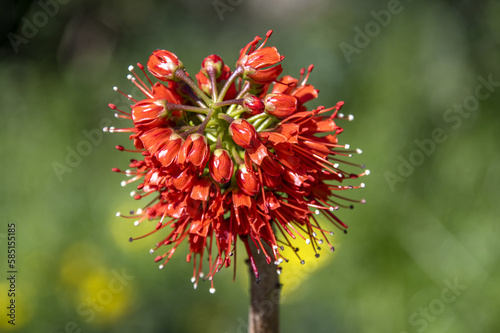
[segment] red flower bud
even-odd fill
[[[244,97],[243,102],[243,108],[251,113],[251,115],[255,115],[264,112],[265,105],[264,104],[257,96],[249,94],[248,94]]]
[[[209,164],[209,168],[210,174],[214,180],[222,184],[229,182],[233,174],[234,170],[234,164],[232,159],[228,151],[224,149],[216,149],[213,154],[210,160]]]
[[[156,156],[157,160],[165,167],[170,166],[174,162],[178,155],[183,142],[182,138],[176,133],[172,133],[165,144],[158,152]]]
[[[254,83],[259,84],[265,84],[270,83],[276,80],[276,79],[281,73],[283,69],[281,65],[276,66],[265,69],[259,70],[252,68],[246,68],[244,74],[244,79],[248,79]]]
[[[147,66],[150,72],[158,79],[164,81],[175,80],[174,72],[178,69],[183,68],[183,64],[176,55],[168,51],[164,50],[155,50],[148,60]]]
[[[294,113],[297,109],[297,99],[292,96],[284,94],[268,94],[264,99],[266,113],[270,114],[279,118],[284,118]]]
[[[247,169],[245,165],[240,165],[239,169],[236,172],[236,180],[237,184],[241,191],[250,196],[256,195],[259,191],[260,185],[256,176],[251,172]]]
[[[142,125],[157,126],[161,124],[167,115],[167,111],[165,107],[166,103],[165,99],[146,99],[139,102],[132,106],[132,118],[135,125]]]
[[[203,60],[201,67],[201,71],[208,77],[208,71],[211,67],[215,70],[216,78],[218,78],[221,74],[224,67],[224,63],[221,57],[217,55],[210,55]]]
[[[206,137],[201,135],[197,133],[195,133],[188,136],[181,148],[177,159],[177,163],[182,164],[189,162],[194,165],[198,167],[202,170],[207,162],[210,156],[210,149]]]
[[[257,144],[257,133],[254,127],[247,121],[241,118],[232,122],[229,128],[230,135],[235,143],[245,149],[253,148],[252,147]]]
[[[212,86],[210,81],[204,73],[203,73],[201,69],[195,76],[195,77],[197,80],[198,85],[202,91],[206,93],[207,95],[211,95],[212,91]]]

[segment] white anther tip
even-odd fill
[[[108,132],[109,130],[109,128],[107,127],[105,127],[101,130],[104,132]]]
[[[354,116],[351,114],[348,115],[348,120],[350,121],[354,120]]]
[[[358,148],[356,149],[356,153],[361,154],[362,154],[362,150]]]
[[[306,239],[305,241],[307,245],[308,243],[308,246],[311,242],[310,239]]]
[[[150,249],[149,253],[150,251],[150,254],[152,254],[154,253],[154,249]]]
[[[130,74],[128,74],[127,77],[128,80],[130,80],[134,77]]]
[[[349,149],[350,148],[350,144],[346,144],[345,147],[345,149]]]
[[[117,216],[115,217],[120,217],[121,215],[120,211],[119,213],[118,211],[115,215]]]
[[[365,175],[369,175],[370,174],[370,170],[366,169],[368,170],[365,170],[364,174],[365,172]]]
[[[318,215],[320,214],[319,210],[315,210],[315,214]]]
[[[214,294],[216,290],[214,289],[216,288],[210,288],[209,291],[211,294]]]
[[[139,221],[135,221],[134,224],[134,226],[137,226],[141,223]]]
[[[126,181],[122,181],[121,184],[122,187],[125,187],[127,183]]]
[[[365,183],[361,183],[360,186],[362,188],[366,187],[365,186]]]
[[[196,280],[196,278],[194,277],[191,278],[191,283],[194,283]]]
[[[131,71],[135,68],[134,67],[133,65],[129,65],[128,68],[129,71]]]
[[[164,265],[159,265],[159,269],[163,269],[164,267]]]
[[[143,211],[140,207],[138,210],[137,208],[136,214],[142,214]]]
[[[118,87],[116,86],[115,85],[112,89],[115,91],[118,91]]]

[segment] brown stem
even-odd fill
[[[249,311],[249,333],[279,333],[279,316],[280,296],[281,286],[279,282],[279,276],[277,272],[277,266],[273,263],[267,264],[265,256],[262,252],[258,253],[256,248],[252,241],[249,241],[250,248],[257,267],[260,279],[258,283],[250,264],[250,272],[251,280],[250,291],[251,299]],[[266,253],[272,253],[272,250],[266,246]]]

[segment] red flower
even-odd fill
[[[260,187],[259,181],[253,172],[247,169],[246,165],[240,165],[240,166],[236,173],[236,179],[239,189],[247,195],[250,196],[254,196],[258,194]]]
[[[284,118],[294,113],[297,109],[297,100],[295,97],[285,94],[268,94],[264,99],[265,108],[265,112],[279,118]]]
[[[229,128],[229,132],[234,142],[242,148],[245,149],[253,148],[257,143],[257,133],[253,125],[244,119],[240,118],[232,122]]]
[[[248,94],[244,97],[243,102],[243,108],[253,115],[259,114],[263,112],[264,112],[265,106],[262,100],[257,97],[257,96],[249,94]]]
[[[176,55],[168,51],[164,50],[158,50],[153,52],[153,55],[151,55],[147,64],[149,71],[158,79],[164,81],[173,80],[175,79],[174,75],[177,69],[183,68],[182,62],[178,59]]]
[[[224,149],[216,149],[213,154],[210,161],[209,166],[209,170],[210,174],[214,180],[222,184],[226,183],[230,181],[234,171],[234,164],[229,152]]]
[[[343,185],[348,180],[367,175],[369,170],[356,174],[345,170],[346,165],[351,168],[357,165],[343,160],[360,150],[349,150],[349,145],[339,143],[339,136],[343,130],[338,124],[346,118],[340,111],[343,101],[333,107],[309,109],[305,104],[318,97],[318,91],[307,82],[313,66],[301,71],[299,79],[288,76],[277,79],[283,68],[278,64],[283,58],[274,47],[263,47],[271,33],[267,32],[266,40],[257,48],[259,36],[241,50],[234,72],[216,55],[206,56],[194,82],[184,70],[182,63],[171,51],[156,50],[148,61],[149,72],[167,84],[139,79],[132,66],[130,78],[145,96],[141,99],[128,98],[134,102],[129,113],[109,104],[118,117],[133,120],[132,128],[106,128],[111,132],[129,132],[135,149],[129,150],[117,145],[117,150],[141,153],[131,161],[127,170],[113,169],[130,177],[121,184],[140,183],[131,194],[137,201],[149,195],[144,208],[131,213],[136,225],[149,221],[156,221],[150,232],[131,241],[153,234],[162,235],[150,253],[161,252],[155,259],[163,268],[183,241],[189,243],[187,261],[194,264],[193,284],[196,288],[206,257],[209,265],[205,275],[211,282],[210,292],[214,292],[213,277],[222,267],[229,267],[238,239],[243,242],[251,263],[250,241],[257,245],[270,264],[280,265],[285,259],[282,252],[285,246],[297,255],[292,239],[302,238],[317,251],[320,243],[325,242],[333,249],[325,232],[326,228],[316,217],[319,213],[333,225],[343,230],[348,227],[336,214],[337,209],[350,208],[353,202],[365,203],[342,196],[339,191],[361,188],[365,185]],[[271,246],[272,252],[266,252],[264,242]],[[141,71],[147,75],[142,65],[138,64]]]
[[[260,37],[256,37],[253,41],[246,45],[240,52],[240,56],[237,62],[237,66],[241,66],[244,70],[244,77],[255,83],[262,84],[273,82],[282,71],[281,65],[277,65],[277,63],[283,60],[284,56],[280,55],[275,47],[263,47],[272,33],[272,29],[266,34],[266,38],[262,44],[256,49],[256,45],[261,39]]]
[[[224,67],[224,63],[222,59],[222,58],[217,55],[211,55],[207,57],[202,61],[201,70],[202,73],[209,77],[209,72],[213,70],[216,78],[220,77],[221,74]]]
[[[136,126],[141,125],[147,125],[152,127],[161,125],[164,121],[163,120],[167,115],[167,111],[165,107],[166,103],[165,99],[146,99],[141,101],[140,101],[131,107],[132,109],[132,118]]]

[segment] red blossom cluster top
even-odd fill
[[[155,220],[150,233],[129,241],[152,235],[161,235],[151,253],[160,252],[155,260],[163,268],[183,241],[189,242],[188,262],[193,262],[193,281],[195,288],[200,276],[212,281],[210,292],[214,291],[212,277],[224,266],[229,267],[239,238],[244,244],[258,281],[259,277],[250,248],[253,243],[266,257],[268,263],[278,265],[287,260],[282,252],[289,247],[302,262],[292,241],[297,238],[311,245],[316,253],[324,241],[334,250],[326,235],[333,233],[320,226],[320,220],[327,221],[344,230],[348,227],[334,214],[339,207],[351,207],[352,202],[365,202],[349,199],[337,193],[344,190],[364,187],[363,183],[356,186],[340,184],[346,179],[353,179],[370,173],[353,174],[342,169],[344,164],[355,165],[342,160],[361,150],[349,150],[349,145],[338,143],[338,135],[344,130],[334,121],[345,117],[339,112],[344,102],[330,108],[320,107],[310,110],[305,104],[318,97],[318,91],[307,82],[312,66],[302,71],[299,79],[287,75],[279,78],[283,58],[274,47],[264,46],[272,31],[268,31],[264,42],[257,47],[262,38],[257,37],[242,49],[233,72],[217,54],[206,57],[194,79],[185,70],[183,64],[174,53],[164,50],[153,51],[146,68],[159,82],[152,82],[141,64],[137,64],[147,80],[139,78],[131,65],[129,78],[144,94],[144,99],[137,100],[125,94],[132,101],[131,112],[125,112],[110,104],[117,117],[133,120],[132,128],[104,128],[110,132],[129,132],[135,148],[130,151],[119,145],[116,149],[140,153],[140,158],[132,159],[127,170],[113,169],[131,178],[121,184],[141,182],[131,194],[137,200],[150,196],[149,203],[131,215],[136,225]],[[202,262],[208,255],[208,270],[203,274]]]

